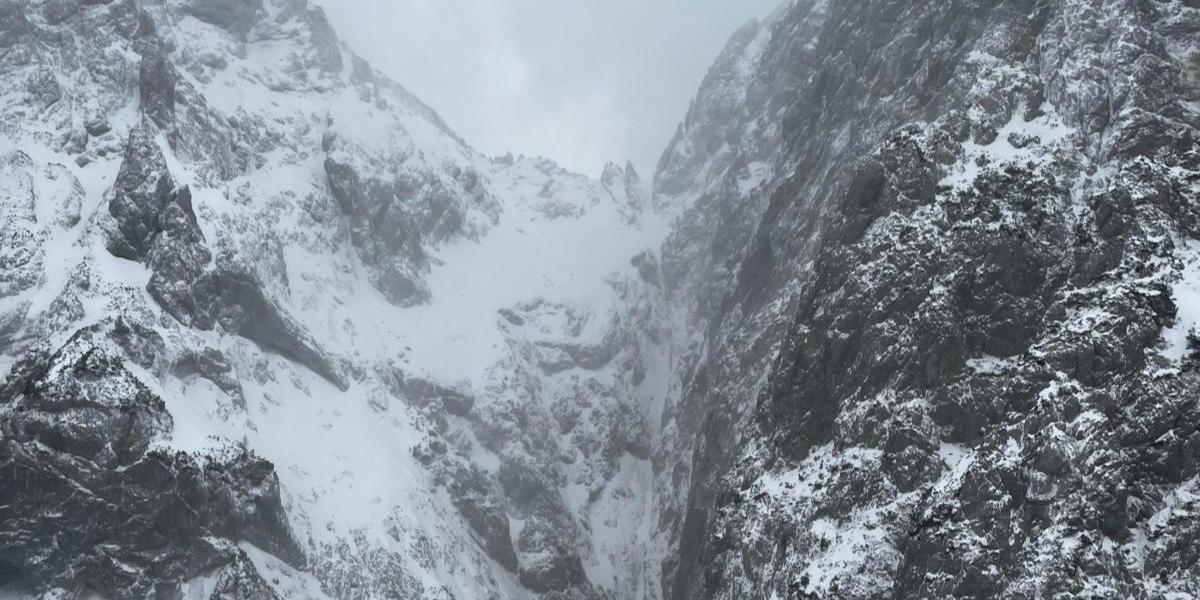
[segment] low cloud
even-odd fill
[[[631,160],[648,177],[707,69],[729,37],[742,23],[770,12],[780,0],[401,0],[320,0],[346,43],[436,109],[468,141],[487,154],[519,153],[545,155],[573,169],[596,176],[605,162]]]

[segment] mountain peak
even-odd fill
[[[0,597],[249,600],[399,598],[577,599],[1062,597],[1090,593],[1119,597],[1196,597],[1198,395],[1195,331],[1200,325],[1200,92],[1196,77],[1200,14],[1193,2],[787,2],[772,16],[739,29],[707,75],[647,189],[633,166],[610,163],[593,179],[541,157],[483,157],[426,105],[345,49],[319,8],[304,0],[56,0],[0,3],[0,261],[0,525]]]

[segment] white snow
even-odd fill
[[[1163,331],[1165,346],[1164,354],[1174,365],[1179,365],[1185,356],[1188,344],[1187,338],[1190,333],[1200,334],[1197,328],[1200,324],[1200,241],[1194,240],[1181,241],[1183,248],[1179,254],[1183,263],[1181,271],[1174,285],[1172,293],[1178,312],[1174,324]]]
[[[654,574],[643,559],[642,553],[651,546],[655,529],[653,496],[645,492],[651,489],[654,475],[652,463],[626,454],[621,458],[620,469],[601,496],[589,509],[591,560],[584,563],[589,579],[613,591],[621,598],[645,598],[648,586],[657,585]]]
[[[1041,107],[1042,115],[1030,121],[1024,121],[1020,110],[1015,111],[1010,121],[998,130],[996,137],[992,142],[982,145],[972,140],[963,144],[961,158],[954,164],[947,168],[947,172],[939,183],[955,192],[971,189],[979,176],[989,169],[994,169],[1009,165],[1044,164],[1053,160],[1052,149],[1065,141],[1073,133],[1072,129],[1064,124],[1053,105],[1046,103]],[[1009,139],[1014,136],[1030,138],[1030,142],[1021,147],[1015,146]]]
[[[970,455],[971,450],[961,445],[943,442],[939,446],[938,453],[945,466],[953,471],[966,457]]]
[[[966,362],[967,367],[978,374],[985,375],[1000,375],[1014,368],[1016,364],[1012,359],[997,357],[989,355],[982,356],[969,359]]]
[[[245,552],[260,574],[282,600],[330,600],[329,596],[324,593],[319,582],[310,574],[300,572],[267,553],[250,544],[242,544],[241,549]],[[206,595],[202,600],[208,600]]]
[[[821,550],[805,566],[803,572],[810,581],[805,591],[824,596],[834,596],[838,592],[832,587],[835,582],[855,581],[862,586],[874,585],[881,588],[888,587],[887,578],[875,577],[872,571],[898,564],[901,557],[889,540],[889,530],[885,525],[887,518],[879,509],[869,508],[855,511],[849,518],[839,521],[821,518],[811,521],[810,534],[823,541]]]

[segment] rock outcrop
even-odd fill
[[[663,579],[669,597],[785,597],[902,598],[1098,596],[1167,597],[1197,594],[1197,563],[1181,547],[1193,527],[1165,521],[1194,483],[1196,381],[1176,340],[1195,323],[1191,318],[1198,142],[1197,87],[1187,79],[1200,13],[1179,3],[959,2],[937,4],[796,2],[765,25],[739,34],[710,78],[659,171],[660,203],[699,196],[664,258],[670,282],[695,293],[693,313],[708,333],[675,417],[684,435],[677,470],[691,479],[686,499],[666,503],[674,545]],[[729,265],[714,283],[690,275],[705,260]]]
[[[377,598],[607,600],[730,598],[1184,598],[1200,595],[1200,331],[1200,8],[1189,0],[788,1],[769,18],[740,28],[711,69],[646,191],[633,167],[610,164],[593,180],[541,158],[481,156],[432,110],[343,47],[321,10],[307,0],[48,0],[0,3],[0,301],[0,483],[0,597],[73,599],[362,600]]]
[[[98,348],[76,372],[89,382],[67,408],[53,404],[51,392],[15,391],[4,397],[6,541],[0,560],[0,593],[195,598],[547,597],[585,599],[624,595],[625,571],[640,562],[623,515],[645,522],[651,513],[637,493],[651,468],[650,402],[664,379],[657,368],[665,340],[662,296],[642,220],[647,202],[633,169],[610,167],[599,180],[573,174],[546,159],[489,159],[468,146],[428,107],[342,47],[321,10],[306,0],[52,0],[4,6],[0,79],[14,93],[0,102],[0,134],[22,149],[5,155],[0,203],[0,368],[14,371],[13,389],[41,389],[40,369],[60,358],[42,348]],[[566,250],[546,255],[543,236],[572,241]],[[54,546],[55,527],[79,529]],[[625,241],[597,253],[614,235]]]
[[[191,455],[155,447],[172,429],[172,419],[163,402],[126,368],[127,356],[107,338],[114,326],[100,325],[80,330],[59,350],[29,353],[0,389],[2,445],[0,451],[0,559],[8,578],[33,591],[91,589],[107,597],[124,599],[167,597],[185,581],[239,562],[238,541],[255,544],[301,566],[305,559],[293,538],[281,503],[279,483],[271,464],[242,450],[213,455]],[[258,598],[251,584],[226,579],[227,598]]]

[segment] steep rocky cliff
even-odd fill
[[[9,375],[0,389],[0,597],[224,600],[416,598],[681,599],[706,598],[1187,598],[1200,594],[1200,18],[1193,0],[788,1],[768,18],[739,29],[706,78],[646,192],[633,168],[611,165],[593,180],[541,158],[480,156],[428,107],[347,50],[308,0],[0,0],[0,370]]]
[[[49,0],[0,3],[0,170],[0,368],[10,374],[0,393],[0,588],[18,597],[189,598],[589,598],[626,596],[622,575],[642,561],[634,549],[651,516],[642,482],[651,478],[651,406],[665,384],[665,305],[654,251],[660,229],[634,170],[611,165],[598,180],[572,174],[543,158],[483,157],[452,132],[434,112],[342,47],[321,11],[304,0]]]
[[[1200,146],[1197,75],[1200,12],[1193,2],[1065,1],[793,2],[767,22],[741,31],[708,79],[659,169],[655,200],[684,212],[663,252],[664,274],[692,324],[658,487],[664,527],[664,591],[671,598],[1191,597],[1200,592],[1196,493],[1200,463],[1200,380],[1195,376]]]

